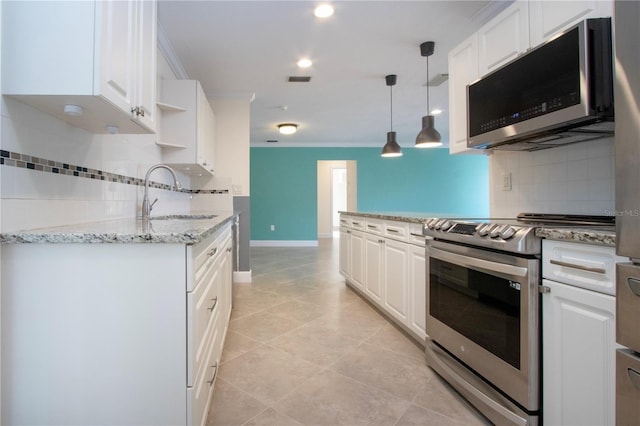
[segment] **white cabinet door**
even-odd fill
[[[351,282],[355,284],[359,288],[363,289],[365,285],[365,260],[364,256],[365,250],[365,235],[362,231],[351,230],[351,240],[350,245],[351,255],[350,259],[351,265]]]
[[[551,291],[543,296],[543,390],[544,424],[550,426],[573,425],[587,425],[602,426],[615,424],[615,297],[543,279],[543,285],[548,286]]]
[[[408,244],[390,239],[385,239],[383,244],[384,250],[384,269],[383,290],[384,298],[383,303],[385,310],[398,319],[401,323],[406,324],[408,309],[407,303],[408,283]]]
[[[527,1],[520,0],[511,5],[488,23],[482,27],[478,33],[478,63],[480,76],[485,75],[517,57],[529,49],[529,18]]]
[[[136,68],[134,73],[136,92],[134,107],[139,108],[133,115],[133,120],[150,131],[155,132],[157,124],[156,94],[157,90],[156,82],[157,70],[157,3],[153,1],[143,1],[139,3],[137,16],[136,35],[137,44],[136,51]]]
[[[576,24],[580,21],[588,18],[605,17],[613,17],[613,1],[609,0],[550,1],[534,0],[529,2],[531,45],[534,47],[548,40],[557,34]]]
[[[351,232],[349,229],[342,227],[340,229],[339,252],[339,272],[348,280],[351,276],[351,265],[350,265],[351,247],[350,242]]]
[[[425,247],[411,244],[408,249],[409,279],[409,286],[408,290],[409,298],[409,320],[408,325],[411,330],[424,340],[426,337],[425,325],[426,321],[426,254]]]
[[[154,132],[155,97],[156,8],[155,0],[96,1],[77,2],[3,2],[3,33],[12,35],[3,39],[3,61],[5,65],[3,75],[3,94],[17,97],[21,101],[76,126],[95,133],[107,133],[107,126],[118,126],[120,133],[137,133]],[[84,108],[81,115],[71,116],[64,113],[64,108],[68,103]],[[145,109],[145,118],[132,112],[141,106]]]
[[[467,91],[466,86],[478,78],[478,35],[475,33],[450,52],[448,56],[449,80],[449,102],[450,154],[478,152],[467,147]]]
[[[384,256],[383,246],[384,240],[379,236],[367,233],[365,236],[365,266],[366,264],[364,287],[365,293],[373,299],[378,305],[382,305],[382,288],[383,278]]]
[[[95,82],[94,95],[103,96],[112,103],[122,110],[130,113],[134,103],[134,78],[136,55],[135,25],[136,21],[136,2],[132,0],[125,1],[101,1],[96,3],[96,65],[98,72],[94,74]]]

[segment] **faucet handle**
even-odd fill
[[[150,213],[152,209],[155,204],[158,200],[158,198],[156,198],[149,206],[149,211]]]

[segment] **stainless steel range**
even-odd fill
[[[427,363],[493,422],[499,424],[535,425],[540,423],[541,403],[541,349],[540,281],[541,269],[541,239],[535,236],[535,230],[541,223],[571,225],[593,225],[612,218],[557,215],[520,214],[518,220],[496,219],[492,220],[430,219],[425,225],[427,265],[426,330],[427,334],[426,355]]]

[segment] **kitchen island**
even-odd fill
[[[160,217],[145,223],[133,218],[2,234],[2,414],[2,424],[201,424],[205,421],[231,310],[232,240],[231,228],[237,217],[233,212],[207,212],[203,215],[181,215]]]

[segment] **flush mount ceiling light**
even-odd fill
[[[281,134],[288,135],[296,133],[297,129],[297,125],[292,123],[282,123],[277,126]]]
[[[66,115],[73,116],[80,116],[84,113],[82,107],[75,105],[70,104],[66,104],[65,106],[64,104],[64,110],[63,110]]]
[[[318,18],[326,18],[332,16],[334,12],[334,8],[331,5],[327,4],[323,4],[318,6],[314,9],[314,15]]]
[[[427,115],[422,117],[422,129],[416,138],[415,147],[420,148],[428,148],[437,147],[442,145],[440,133],[434,128],[434,116],[429,113],[429,87],[427,84]],[[429,61],[428,59],[434,52],[435,43],[432,41],[428,41],[421,44],[420,47],[421,56],[427,57],[427,81],[429,81],[429,69],[428,65]]]
[[[306,58],[302,58],[304,59],[300,59],[297,63],[297,66],[301,68],[306,68],[311,67],[312,63],[312,61]]]
[[[387,134],[387,141],[382,150],[381,157],[397,157],[402,156],[401,146],[396,142],[396,132],[393,131],[393,115],[392,86],[396,84],[397,79],[397,75],[388,75],[385,77],[386,85],[390,87],[390,130]]]

